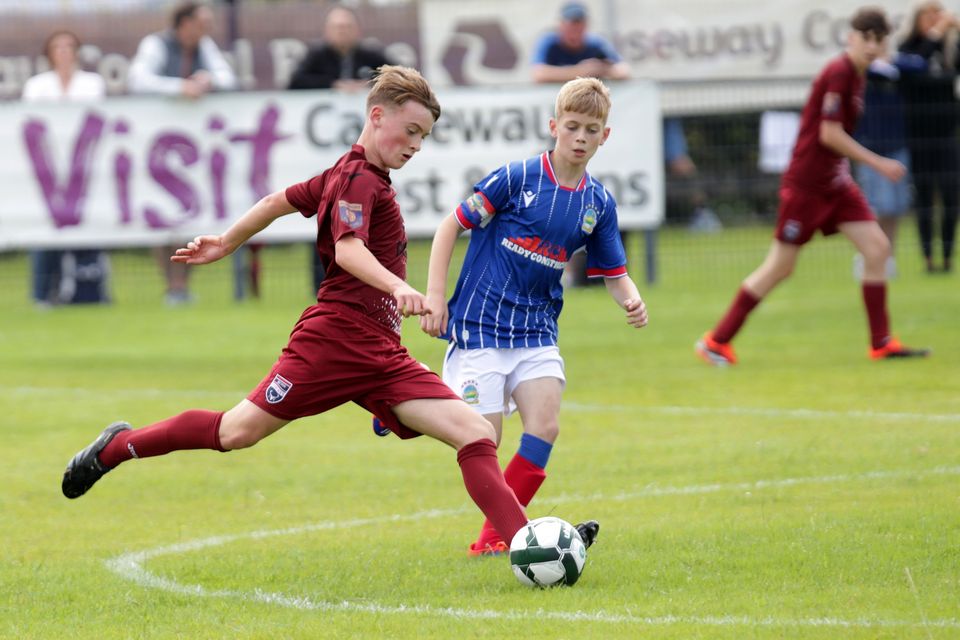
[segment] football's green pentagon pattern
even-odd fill
[[[510,558],[512,568],[519,581],[528,586],[548,587],[562,584],[569,585],[575,584],[581,574],[586,556],[586,549],[577,531],[568,523],[556,517],[543,517],[531,521],[515,535],[511,543]]]

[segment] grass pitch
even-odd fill
[[[661,283],[642,288],[652,316],[649,328],[632,331],[602,288],[570,290],[561,323],[561,346],[569,375],[560,438],[531,514],[600,519],[603,528],[580,581],[573,589],[529,590],[514,580],[505,559],[470,559],[464,551],[482,520],[463,489],[453,452],[435,442],[375,438],[366,413],[352,405],[293,424],[249,450],[224,454],[202,451],[126,463],[76,502],[63,499],[58,486],[65,462],[111,421],[122,418],[140,426],[193,407],[228,409],[266,374],[308,298],[306,252],[300,247],[267,250],[263,299],[232,303],[228,265],[211,265],[194,274],[200,301],[191,308],[165,309],[150,261],[136,253],[116,255],[116,305],[38,312],[27,303],[25,257],[1,255],[0,391],[3,431],[0,461],[0,638],[960,638],[960,342],[957,276],[927,277],[907,255],[891,288],[892,324],[905,343],[935,347],[928,361],[872,362],[866,358],[866,324],[845,244],[819,240],[804,255],[796,275],[759,308],[736,343],[741,364],[728,370],[709,369],[692,355],[692,342],[721,315],[741,279],[765,251],[768,231],[731,230],[709,238],[668,231],[662,238]],[[415,356],[439,370],[444,345],[425,337],[408,320],[404,339]],[[411,247],[411,281],[422,287],[427,247]],[[502,460],[512,456],[520,434],[517,419],[506,422]]]

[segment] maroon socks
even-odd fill
[[[507,484],[501,471],[494,442],[488,439],[483,439],[468,444],[458,451],[457,457],[468,493],[490,522],[503,540],[509,542],[515,533],[527,523],[527,518],[513,491]]]
[[[136,430],[119,432],[98,456],[101,462],[110,469],[131,458],[142,458],[163,455],[175,450],[206,449],[224,451],[220,444],[219,435],[219,428],[223,413],[204,410],[190,410],[176,416]]]

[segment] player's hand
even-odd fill
[[[905,166],[901,162],[888,158],[882,158],[878,164],[877,168],[878,172],[891,182],[898,182],[905,177],[907,170]]]
[[[426,299],[426,313],[420,317],[420,324],[422,331],[433,337],[439,337],[446,329],[449,316],[449,310],[444,296],[435,294],[427,294]]]
[[[633,298],[624,301],[624,307],[627,313],[626,314],[628,324],[636,328],[642,328],[648,324],[648,315],[644,301],[640,298]]]
[[[409,284],[403,283],[394,289],[392,294],[396,300],[398,309],[404,318],[413,315],[422,315],[431,313],[426,306],[426,297],[411,287]]]
[[[207,264],[220,259],[229,254],[233,251],[226,247],[221,236],[209,235],[211,236],[199,236],[187,243],[185,247],[177,249],[174,255],[169,259],[174,262],[192,265],[199,264]]]

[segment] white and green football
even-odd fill
[[[570,523],[558,518],[549,516],[531,520],[514,535],[510,547],[510,560],[513,571],[522,584],[529,586],[547,587],[559,585],[573,585],[581,575],[586,559],[586,547],[579,533]]]

